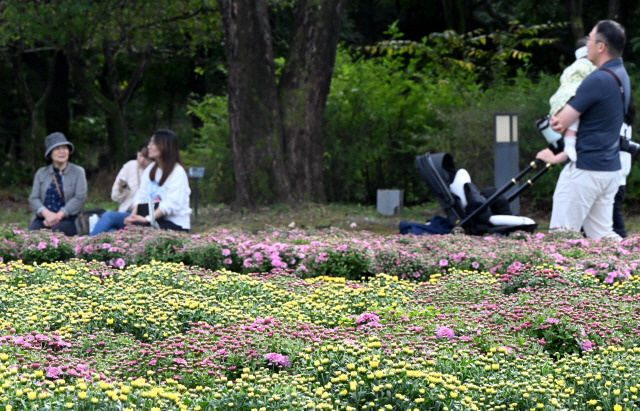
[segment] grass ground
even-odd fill
[[[198,210],[198,216],[192,219],[193,230],[197,232],[205,232],[215,228],[240,228],[252,231],[259,230],[266,226],[283,227],[293,224],[298,228],[311,227],[319,228],[331,226],[346,229],[354,229],[371,231],[381,234],[397,234],[399,221],[423,222],[436,215],[445,215],[437,203],[427,204],[403,208],[398,216],[385,216],[377,212],[376,207],[372,206],[337,204],[304,204],[295,206],[279,205],[258,208],[254,210],[234,211],[226,206],[211,206]],[[544,233],[548,231],[550,216],[548,212],[522,209],[521,214],[532,218],[538,223],[538,231]],[[640,215],[628,213],[625,217],[627,231],[630,235],[640,233]]]
[[[234,210],[225,205],[199,206],[197,216],[192,213],[192,233],[202,233],[218,228],[239,228],[251,231],[261,230],[268,226],[276,227],[317,228],[327,228],[331,226],[344,229],[372,231],[381,234],[393,234],[398,233],[398,224],[401,220],[423,222],[432,216],[438,213],[434,205],[406,207],[397,216],[385,216],[378,213],[374,206],[349,205],[337,204],[314,204],[306,203],[294,206],[286,205],[276,205],[248,210]],[[23,201],[5,200],[0,203],[3,211],[0,215],[0,224],[16,223],[19,227],[26,228],[31,217],[31,213],[28,209],[27,199]],[[98,208],[108,208],[109,204],[97,203],[88,203],[85,209]]]
[[[435,215],[445,215],[436,202],[426,204],[402,208],[399,215],[387,216],[378,213],[375,206],[368,206],[348,204],[327,204],[305,203],[297,205],[275,205],[253,209],[234,210],[223,204],[213,205],[199,204],[197,214],[192,214],[192,233],[204,233],[216,228],[239,228],[251,231],[257,231],[267,226],[278,227],[293,227],[302,228],[309,227],[320,228],[332,226],[344,229],[372,231],[381,234],[397,234],[399,221],[423,222]],[[26,229],[31,216],[27,199],[25,193],[9,194],[0,192],[0,224],[14,223]],[[549,217],[549,210],[534,210],[522,205],[521,214],[533,218],[538,224],[538,231],[546,233],[548,229]],[[629,209],[625,217],[628,234],[640,234],[640,213]],[[92,195],[84,209],[100,208],[115,209],[115,204]]]

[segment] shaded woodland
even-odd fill
[[[556,76],[571,62],[575,40],[585,35],[597,20],[613,17],[627,28],[628,44],[624,59],[633,78],[637,78],[640,11],[636,0],[568,0],[547,3],[524,0],[381,0],[273,1],[151,0],[90,2],[77,0],[8,0],[0,3],[0,85],[1,187],[29,187],[34,170],[44,164],[42,144],[45,134],[62,130],[78,148],[72,160],[86,168],[90,178],[112,173],[134,154],[135,147],[159,127],[173,128],[179,135],[186,165],[207,165],[208,172],[202,188],[205,199],[245,206],[280,202],[315,201],[372,202],[376,187],[395,183],[410,193],[408,202],[425,201],[426,191],[411,173],[411,158],[422,150],[458,150],[459,141],[442,136],[460,132],[449,124],[455,118],[472,126],[482,120],[462,109],[461,95],[489,98],[486,91],[525,87],[554,82],[543,76]],[[383,90],[375,117],[389,117],[386,136],[374,137],[381,126],[364,115],[372,106],[356,112],[347,78],[360,83],[359,90]],[[492,143],[468,130],[466,138],[486,147],[469,154],[469,161],[485,156]],[[415,101],[420,111],[383,105],[398,96]],[[531,102],[519,102],[518,110],[544,110],[544,101],[532,108]],[[351,70],[367,65],[370,76],[356,77]],[[340,117],[353,108],[351,119]],[[426,95],[438,95],[437,99],[426,101]],[[385,75],[374,73],[384,66]]]

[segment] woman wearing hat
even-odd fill
[[[69,162],[69,156],[74,150],[73,144],[69,142],[63,134],[58,131],[47,136],[45,140],[45,158],[51,159],[52,163],[39,169],[34,178],[32,190],[29,200],[34,214],[29,226],[29,230],[49,229],[62,232],[68,236],[75,235],[77,232],[75,223],[76,217],[82,209],[87,197],[87,185],[84,168]]]

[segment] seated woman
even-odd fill
[[[89,235],[93,236],[103,232],[108,232],[117,230],[125,227],[124,219],[129,215],[133,207],[133,199],[139,187],[142,173],[151,161],[148,156],[148,140],[145,140],[138,148],[136,160],[131,160],[126,163],[119,172],[112,187],[111,197],[113,201],[120,203],[118,211],[108,211],[103,214]]]
[[[45,140],[45,158],[52,159],[52,164],[41,168],[36,172],[29,200],[34,215],[29,225],[29,230],[49,229],[53,231],[62,231],[66,236],[71,236],[77,233],[75,222],[77,216],[82,209],[87,197],[87,185],[84,168],[69,162],[69,156],[74,150],[73,144],[68,141],[63,133],[56,132],[47,136]]]
[[[134,207],[131,214],[125,218],[125,224],[146,225],[151,225],[157,228],[181,231],[188,231],[190,227],[190,218],[191,210],[189,206],[190,191],[187,173],[181,165],[176,135],[171,130],[157,130],[150,139],[148,146],[148,156],[154,161],[142,173],[140,186],[134,198]]]

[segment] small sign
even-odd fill
[[[381,214],[389,216],[398,215],[403,207],[403,198],[404,190],[392,189],[377,189],[377,211]]]
[[[190,167],[188,170],[188,177],[191,178],[203,178],[205,170],[205,167]]]

